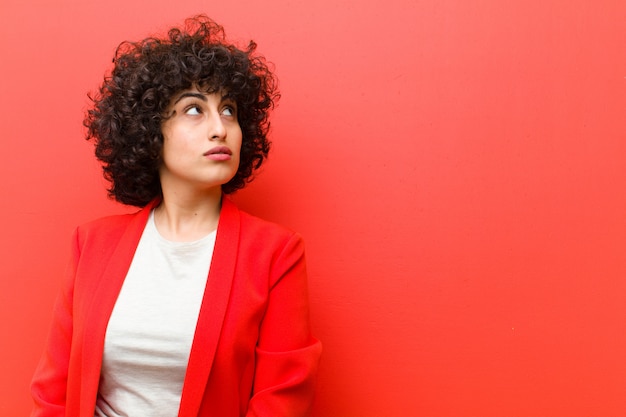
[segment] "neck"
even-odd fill
[[[154,211],[155,224],[160,234],[165,238],[172,241],[192,241],[200,239],[212,232],[217,228],[221,206],[222,195],[220,186],[202,193],[195,193],[184,196],[179,193],[164,193],[162,202]]]

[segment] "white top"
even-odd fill
[[[177,415],[190,351],[214,247],[216,231],[195,242],[173,242],[165,239],[157,232],[152,211],[149,218],[112,313],[106,332],[102,367],[95,413],[99,417],[146,416],[155,417],[171,417]]]

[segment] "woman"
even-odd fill
[[[164,38],[148,38],[138,43],[123,43],[118,47],[111,76],[106,78],[85,120],[89,139],[95,140],[97,156],[111,185],[109,194],[122,203],[142,208],[137,213],[100,219],[77,228],[63,289],[55,307],[53,324],[44,355],[36,371],[31,388],[35,404],[32,416],[116,416],[301,416],[309,413],[321,345],[310,333],[303,244],[299,235],[240,211],[225,195],[243,187],[268,155],[268,114],[278,96],[274,77],[252,43],[243,51],[225,42],[223,29],[204,15],[188,20],[184,29],[172,28]]]

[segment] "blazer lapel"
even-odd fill
[[[238,252],[240,228],[239,212],[235,205],[223,195],[219,222],[213,256],[198,319],[184,383],[179,411],[179,417],[197,417],[213,362],[219,339],[230,295]]]
[[[102,260],[102,264],[98,265],[100,276],[92,291],[89,310],[86,316],[82,347],[82,372],[83,388],[81,392],[81,415],[92,415],[94,400],[97,395],[106,331],[111,314],[134,255],[136,249],[151,210],[159,201],[154,201],[136,214],[123,233],[110,257]]]

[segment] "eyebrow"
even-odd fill
[[[174,104],[178,103],[180,101],[184,98],[189,97],[197,98],[201,100],[206,102],[207,98],[204,94],[195,92],[187,92],[182,94],[175,100]]]

